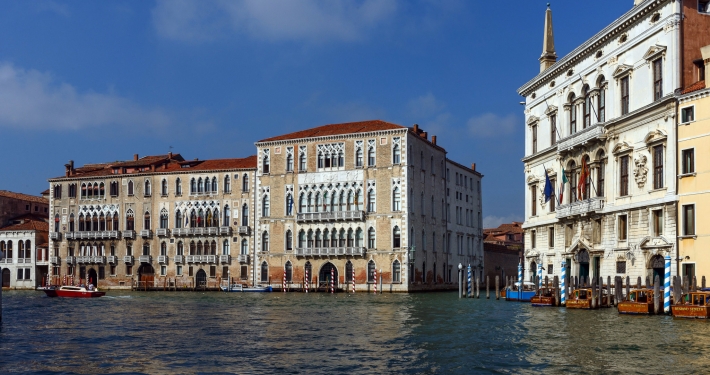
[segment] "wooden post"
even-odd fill
[[[598,302],[596,298],[597,293],[596,292],[595,278],[591,278],[590,282],[591,292],[591,296],[588,296],[589,299],[591,297],[590,305],[591,309],[596,309],[598,306]]]
[[[560,292],[559,277],[555,275],[553,278],[553,282],[555,290],[554,297],[554,305],[559,307],[561,303],[560,298]]]
[[[641,277],[639,276],[638,275],[637,280],[636,287],[637,289],[641,288]]]
[[[677,304],[681,303],[680,298],[681,293],[680,288],[679,280],[678,276],[673,276],[673,295],[674,303]]]
[[[692,285],[692,291],[697,291],[697,277],[695,276],[693,276]]]
[[[626,293],[624,297],[624,300],[628,300],[630,293],[630,278],[628,275],[626,279],[626,284],[625,289]]]
[[[488,274],[486,277],[486,299],[490,299],[490,282]]]
[[[649,276],[646,276],[645,281],[646,282],[645,285],[646,289],[650,289],[651,287],[650,280]]]
[[[705,289],[706,287],[706,279],[704,275],[703,275],[701,279],[701,285],[702,289]]]
[[[500,280],[498,275],[496,275],[495,280],[495,290],[496,300],[499,300],[500,298],[500,293],[499,282]]]
[[[475,278],[476,294],[476,298],[479,299],[480,299],[480,285],[481,281],[479,277],[477,277]]]
[[[662,305],[660,294],[660,279],[658,275],[656,275],[654,282],[654,314],[659,315],[661,311]]]
[[[682,279],[682,284],[681,286],[682,294],[687,294],[689,289],[689,281],[688,276],[684,276]]]

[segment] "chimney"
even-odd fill
[[[548,2],[546,11],[545,22],[545,28],[543,44],[543,52],[539,60],[540,62],[540,72],[544,71],[556,63],[557,57],[555,50],[554,43],[553,29],[552,22],[552,12],[550,8],[550,4]]]
[[[151,164],[151,168],[150,166],[151,171],[155,171],[155,164]]]
[[[133,160],[136,161],[139,159],[139,154],[134,154]]]
[[[431,141],[435,146],[437,142],[437,136],[433,135],[431,139]]]
[[[710,73],[710,45],[708,45],[701,48],[701,53],[703,61],[705,68],[704,67],[705,73],[705,88],[710,88],[710,80],[708,77],[708,73]]]
[[[173,153],[170,151],[168,155],[168,159],[172,159],[173,157]]]
[[[71,174],[71,169],[70,164],[65,164],[65,177],[69,177]]]
[[[419,128],[418,124],[414,124],[413,126],[413,130],[415,134],[418,134],[419,132]]]
[[[428,133],[426,132],[421,132],[420,136],[425,139],[427,139],[428,135]]]
[[[471,169],[474,171],[476,171],[476,163],[472,163],[471,165]]]

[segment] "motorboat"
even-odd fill
[[[710,318],[710,292],[704,291],[700,291],[696,292],[692,292],[684,294],[679,302],[671,304],[671,312],[673,317],[686,318],[706,319]]]
[[[569,298],[566,302],[566,309],[592,309],[593,307],[591,303],[593,296],[593,288],[581,288],[579,289],[575,289],[571,294]],[[602,289],[602,295],[600,301],[599,300],[594,308],[607,307],[611,307],[612,304],[610,296],[607,294],[605,289]]]
[[[535,296],[535,284],[531,282],[523,282],[522,289],[519,282],[505,289],[504,298],[508,301],[513,301],[530,302],[533,296]]]
[[[618,312],[621,314],[654,314],[654,289],[642,288],[640,289],[632,289],[629,293],[627,300],[617,303]],[[664,292],[660,291],[661,295]],[[661,303],[663,300],[661,297]]]
[[[225,292],[273,292],[272,286],[268,285],[269,286],[256,285],[252,287],[242,284],[234,283],[226,287],[225,285],[220,286],[220,289]]]
[[[57,288],[47,288],[43,290],[48,297],[55,297],[78,298],[93,298],[105,296],[106,292],[100,291],[97,289],[90,290],[83,286],[62,286]]]

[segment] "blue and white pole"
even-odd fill
[[[519,263],[518,268],[518,292],[519,296],[518,301],[522,300],[522,292],[523,280],[522,267],[522,263]]]
[[[467,268],[467,273],[468,271],[467,278],[467,298],[470,298],[472,295],[472,271],[470,263]]]
[[[671,259],[669,255],[665,255],[665,267],[664,290],[664,312],[669,314],[670,310],[670,297],[671,263]]]
[[[566,301],[566,287],[565,283],[566,277],[566,262],[562,260],[561,269],[561,284],[560,299],[560,303],[561,305],[565,305]]]
[[[538,289],[542,289],[543,284],[542,281],[542,264],[538,265]]]

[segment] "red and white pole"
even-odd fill
[[[284,270],[283,279],[282,287],[284,294],[286,291],[286,273]]]
[[[334,292],[334,266],[331,266],[331,294],[335,293]]]
[[[375,268],[374,273],[374,293],[377,294],[377,271]]]
[[[352,292],[354,295],[355,291],[355,271],[353,266],[352,273]]]

